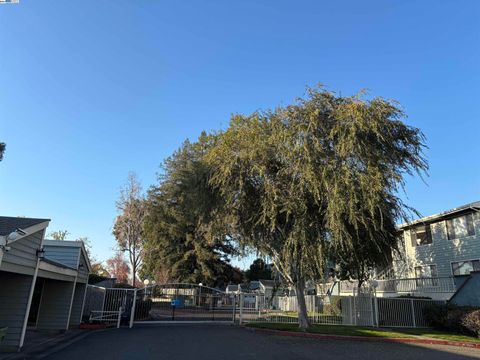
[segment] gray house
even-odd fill
[[[64,331],[71,327],[79,324],[90,267],[83,244],[80,242],[44,240],[46,229],[50,220],[46,219],[20,218],[16,217],[0,217],[0,328],[7,327],[6,337],[0,345],[0,351],[15,351],[21,349],[26,340],[27,327],[41,331]]]
[[[468,275],[473,271],[480,271],[480,201],[479,201],[420,219],[400,226],[402,240],[403,240],[405,259],[395,265],[396,269],[402,276],[413,278],[458,277]]]

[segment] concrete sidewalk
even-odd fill
[[[52,352],[52,350],[57,351],[64,347],[69,345],[76,341],[79,341],[92,332],[91,330],[72,329],[67,332],[62,334],[48,334],[30,330],[26,334],[26,340],[21,352],[11,353],[0,353],[0,360],[34,359],[41,359],[47,354]]]

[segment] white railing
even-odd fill
[[[98,321],[97,322],[105,323],[112,322],[116,323],[116,327],[119,328],[121,323],[121,317],[123,313],[123,309],[122,307],[117,311],[92,311],[90,312],[89,321],[91,323]]]
[[[416,278],[394,279],[375,280],[377,287],[374,289],[371,282],[367,281],[361,286],[364,288],[368,288],[368,290],[373,292],[374,290],[378,293],[409,294],[443,293],[449,293],[453,294],[456,290],[455,282],[453,277],[434,277],[430,278]],[[358,281],[340,281],[340,295],[356,292],[358,288]]]
[[[426,299],[406,298],[379,298],[367,294],[355,296],[334,296],[330,297],[307,295],[306,300],[307,313],[311,324],[367,326],[394,327],[428,327],[425,315],[425,309],[431,305],[442,304],[446,302]],[[262,295],[250,295],[241,294],[240,296],[238,316],[236,320],[240,323],[257,322],[290,323],[298,323],[298,307],[296,297],[292,296],[276,297],[269,299]]]
[[[83,321],[94,322],[101,322],[105,323],[112,322],[117,322],[117,326],[119,326],[123,314],[127,311],[131,311],[134,300],[134,289],[110,288],[105,288],[92,285],[88,285],[85,300],[82,317]],[[126,315],[132,315],[127,313]]]

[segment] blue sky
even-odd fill
[[[52,218],[50,230],[68,229],[73,237],[88,236],[99,259],[108,259],[115,244],[111,231],[115,214],[115,201],[129,171],[135,171],[146,188],[155,181],[159,164],[187,138],[195,139],[201,131],[225,128],[232,113],[246,113],[287,103],[304,94],[305,86],[323,83],[329,89],[348,95],[367,87],[371,94],[399,100],[408,115],[408,123],[422,129],[427,137],[430,169],[426,184],[417,178],[408,178],[406,202],[426,215],[480,199],[480,110],[478,103],[480,92],[480,1],[465,1],[306,1],[253,0],[113,1],[43,1],[21,0],[19,4],[0,5],[0,140],[7,143],[6,157],[0,164],[0,215]]]

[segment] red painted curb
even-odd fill
[[[382,342],[405,343],[430,344],[437,345],[442,345],[471,348],[480,349],[480,343],[465,342],[444,340],[430,339],[406,338],[392,338],[370,337],[357,336],[335,335],[324,334],[308,333],[286,331],[244,327],[247,329],[262,333],[281,336],[286,336],[308,338],[312,338],[328,340],[348,340],[359,341]]]
[[[80,329],[89,330],[105,329],[108,328],[113,327],[113,325],[109,324],[81,324],[79,327]]]

